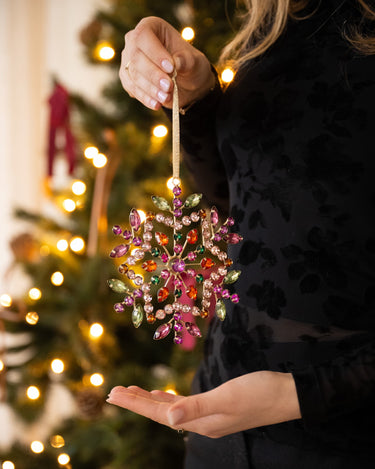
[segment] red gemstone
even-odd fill
[[[194,300],[197,298],[197,289],[195,287],[191,286],[190,286],[186,292],[188,297]]]
[[[189,333],[190,334],[195,337],[202,337],[202,335],[200,329],[193,323],[189,322],[185,322],[185,326],[187,330]]]
[[[155,234],[155,238],[158,244],[163,246],[167,245],[169,241],[168,236],[163,233],[160,232],[156,232]]]
[[[162,302],[166,300],[169,295],[169,291],[168,288],[164,287],[163,287],[158,290],[157,295],[158,302]]]
[[[148,260],[142,264],[142,268],[148,272],[153,272],[157,269],[157,265],[155,261],[151,260]]]
[[[172,327],[172,324],[170,323],[165,323],[167,324],[163,324],[156,329],[153,339],[156,340],[164,339],[169,333]]]
[[[201,262],[201,265],[203,269],[209,269],[215,265],[214,261],[212,259],[208,258],[203,258]]]
[[[194,230],[189,231],[187,235],[187,241],[189,244],[193,244],[197,243],[198,239],[198,233],[197,229],[192,229]]]

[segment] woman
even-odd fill
[[[248,13],[241,31],[223,52],[223,60],[232,59],[237,72],[234,82],[223,92],[206,57],[181,38],[178,32],[159,18],[147,18],[126,35],[120,77],[126,91],[150,109],[171,108],[172,72],[175,66],[180,96],[182,136],[186,159],[211,202],[225,209],[228,205],[244,241],[229,253],[242,273],[236,287],[242,302],[234,306],[223,323],[213,320],[206,343],[205,358],[196,376],[194,396],[174,396],[158,391],[148,392],[135,386],[113,388],[108,401],[175,428],[189,431],[186,468],[253,468],[258,469],[341,468],[374,468],[375,458],[373,453],[375,405],[375,233],[373,215],[375,207],[373,133],[375,118],[375,47],[373,33],[375,7],[364,0],[293,1],[289,0],[247,0]]]

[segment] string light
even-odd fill
[[[152,132],[154,136],[158,138],[162,138],[166,136],[168,133],[168,129],[165,125],[161,124],[154,127]]]
[[[67,465],[70,461],[70,457],[69,455],[65,453],[61,453],[58,457],[57,459],[59,464],[62,465]]]
[[[94,155],[93,160],[93,164],[96,168],[100,168],[104,167],[107,163],[108,160],[106,156],[102,153],[97,153],[99,154]]]
[[[39,398],[40,397],[40,393],[39,389],[35,386],[29,386],[27,389],[26,393],[28,398],[31,400],[35,400]]]
[[[181,186],[181,182],[179,178],[176,178],[172,177],[168,179],[166,184],[168,189],[169,189],[171,192],[176,185],[177,185]]]
[[[189,27],[185,27],[182,31],[181,34],[182,38],[187,41],[189,41],[193,40],[195,36],[195,32],[193,28]]]
[[[78,196],[81,195],[83,195],[86,191],[86,185],[83,181],[77,180],[75,181],[74,181],[71,188],[73,193]]]
[[[64,446],[65,445],[65,441],[63,437],[62,436],[57,434],[58,435],[55,435],[51,436],[50,441],[51,446],[54,448],[60,448]]]
[[[39,316],[37,312],[28,312],[25,317],[25,320],[28,324],[33,325],[37,324],[39,320]]]
[[[221,79],[223,82],[228,84],[229,83],[232,81],[233,81],[235,75],[233,70],[229,67],[228,67],[224,69],[221,75]]]
[[[42,297],[42,293],[41,290],[35,287],[34,287],[30,289],[28,293],[29,298],[33,300],[38,300]]]
[[[59,286],[63,284],[64,280],[64,276],[61,272],[57,271],[51,275],[51,283],[56,286]]]
[[[101,386],[104,382],[104,378],[102,374],[98,373],[95,373],[90,376],[90,383],[94,386]]]
[[[177,395],[177,393],[175,389],[171,388],[167,388],[165,391],[165,392],[170,394]]]
[[[76,208],[76,204],[74,200],[70,199],[65,199],[62,204],[65,211],[69,212],[69,213],[73,212]]]
[[[143,210],[137,209],[139,215],[141,220],[141,224],[142,223],[146,220],[146,214]]]
[[[63,252],[67,250],[69,245],[67,240],[63,239],[60,239],[57,243],[56,245],[58,250],[61,252]]]
[[[15,465],[11,461],[7,460],[8,461],[4,461],[2,465],[2,469],[15,469]]]
[[[64,370],[65,366],[63,361],[59,359],[53,359],[51,363],[51,368],[53,372],[57,374],[61,374]]]
[[[99,323],[93,323],[90,328],[89,333],[92,339],[96,339],[102,336],[104,330],[103,326]]]
[[[85,148],[84,152],[84,156],[88,159],[93,159],[95,155],[97,155],[99,152],[98,148],[94,146],[89,146]]]
[[[44,451],[44,447],[43,442],[35,440],[37,441],[33,441],[30,445],[31,449],[34,453],[39,454],[43,452]]]
[[[95,49],[95,53],[96,57],[100,60],[107,61],[111,60],[115,55],[115,51],[111,44],[105,41],[100,41],[97,45]]]
[[[1,359],[0,361],[0,373],[4,370],[5,366],[3,361]]]
[[[0,304],[4,307],[10,307],[12,303],[12,299],[10,295],[8,294],[2,294],[0,297]]]
[[[75,237],[71,240],[70,245],[71,250],[77,253],[78,253],[84,250],[85,246],[85,244],[84,240],[80,237]]]

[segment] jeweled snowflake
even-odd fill
[[[149,211],[143,224],[137,209],[132,209],[129,216],[130,230],[124,229],[117,225],[113,227],[113,232],[124,239],[124,243],[117,245],[109,255],[114,258],[125,258],[117,270],[135,284],[134,288],[118,279],[110,279],[108,283],[111,289],[117,293],[125,294],[124,299],[114,305],[115,312],[120,313],[131,307],[133,324],[137,329],[146,317],[147,322],[152,324],[157,320],[168,320],[155,329],[154,340],[163,339],[174,329],[174,343],[182,344],[182,331],[184,327],[192,336],[201,337],[201,331],[194,322],[184,320],[184,314],[190,313],[194,316],[205,318],[209,316],[209,307],[215,305],[215,313],[220,320],[224,320],[226,315],[225,299],[230,299],[234,304],[239,302],[238,294],[231,294],[225,285],[234,283],[242,272],[238,270],[229,270],[232,261],[220,245],[239,243],[243,239],[239,234],[229,232],[235,221],[230,216],[223,224],[219,224],[219,214],[214,206],[211,210],[197,209],[203,194],[192,194],[182,202],[181,196],[182,192],[179,185],[175,185],[173,189],[174,198],[171,205],[162,197],[152,196],[155,205],[161,212],[155,213]],[[183,293],[191,300],[193,305],[182,303],[180,299]],[[161,227],[159,231],[155,231],[155,224]],[[161,305],[156,310],[154,304]]]

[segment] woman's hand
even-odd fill
[[[170,75],[176,68],[180,106],[185,106],[203,97],[215,83],[215,77],[211,69],[208,59],[199,51],[181,37],[180,33],[164,20],[154,17],[148,17],[140,21],[134,30],[128,32],[125,36],[125,46],[123,50],[119,75],[123,86],[130,96],[135,98],[149,108],[156,110],[163,106],[172,108],[172,95],[173,85]]]
[[[195,432],[212,438],[216,438],[244,430],[301,418],[294,380],[290,373],[282,373],[267,371],[258,371],[235,378],[210,391],[187,397],[174,395],[160,391],[148,392],[135,386],[114,388],[109,395],[108,402],[130,410],[172,428]]]

